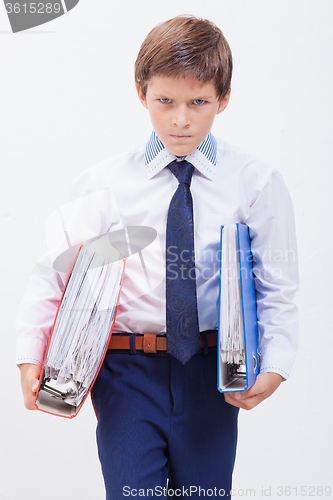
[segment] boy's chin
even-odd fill
[[[185,136],[179,136],[167,134],[157,134],[157,135],[165,147],[173,154],[178,157],[183,157],[188,155],[196,150],[196,149],[202,142],[201,138],[196,134]]]
[[[196,148],[197,146],[184,145],[175,147],[176,146],[171,145],[169,148],[167,145],[167,147],[171,153],[178,157],[183,157],[188,155],[193,152]]]
[[[177,138],[177,136],[172,136],[166,135],[161,137],[157,134],[161,141],[168,150],[173,154],[178,157],[183,157],[193,153],[202,142],[201,137],[197,137],[197,135],[192,135],[185,138]]]

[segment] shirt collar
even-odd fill
[[[216,170],[217,145],[216,140],[210,132],[205,140],[191,153],[184,158],[196,168],[206,177],[212,181]],[[158,138],[155,132],[153,131],[149,140],[146,145],[145,154],[145,162],[148,178],[150,179],[158,173],[172,161],[176,160],[178,158],[168,150]]]

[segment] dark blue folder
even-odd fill
[[[238,392],[245,391],[253,385],[259,372],[259,361],[260,357],[258,349],[258,333],[256,299],[252,264],[252,258],[248,228],[247,225],[236,223],[237,235],[237,248],[239,268],[239,277],[241,304],[240,312],[244,335],[244,352],[243,361],[239,364],[222,362],[220,347],[221,345],[221,299],[223,291],[221,286],[222,266],[222,257],[220,263],[219,315],[218,352],[218,390],[221,392]],[[221,226],[221,256],[222,252],[223,225]]]

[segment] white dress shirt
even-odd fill
[[[114,332],[153,333],[164,333],[166,329],[165,296],[165,247],[167,212],[172,197],[179,182],[166,166],[177,158],[164,147],[153,131],[148,143],[121,157],[106,160],[83,172],[73,183],[69,203],[50,216],[47,226],[47,237],[50,251],[37,262],[18,312],[17,322],[18,338],[16,363],[34,363],[41,366],[48,339],[67,275],[55,264],[56,258],[69,247],[108,233],[113,243],[120,239],[118,249],[124,246],[122,236],[127,235],[128,246],[120,253],[127,255],[123,285]],[[209,134],[205,141],[193,152],[184,158],[195,166],[191,187],[193,200],[198,310],[200,331],[218,328],[219,267],[220,263],[220,226],[238,222],[248,225],[253,253],[261,361],[261,371],[278,373],[287,379],[296,353],[298,341],[298,312],[293,300],[298,287],[298,268],[293,209],[289,194],[280,173],[252,157],[239,151]],[[133,228],[141,234],[139,246],[130,237]]]

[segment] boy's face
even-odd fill
[[[225,109],[229,101],[230,90],[226,97],[219,101],[216,95],[215,86],[210,82],[203,83],[190,76],[173,78],[175,77],[154,76],[148,82],[146,97],[142,93],[140,88],[137,84],[137,90],[139,98],[144,107],[148,109],[154,130],[165,147],[176,156],[186,156],[197,148],[207,136],[213,124],[215,116]]]

